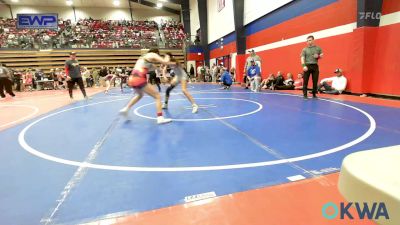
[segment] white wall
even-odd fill
[[[2,4],[0,4],[0,17],[7,18],[11,18],[10,10],[9,9],[6,5]]]
[[[208,12],[208,39],[209,43],[210,43],[234,31],[233,3],[233,0],[225,0],[225,7],[218,13],[218,0],[207,0]],[[244,23],[245,25],[263,16],[294,0],[244,0]],[[191,32],[191,36],[196,34],[196,30],[200,28],[198,6],[197,0],[189,0],[190,8]]]
[[[82,19],[89,18],[97,19],[118,20],[129,20],[131,19],[130,12],[128,8],[121,9],[97,8],[76,8],[76,16],[77,20]]]
[[[154,20],[158,22],[162,19],[165,20],[172,20],[179,21],[179,15],[170,13],[162,10],[152,9],[132,9],[132,12],[134,20],[145,20],[146,18],[149,20]],[[129,8],[128,11],[129,13]]]
[[[198,4],[197,0],[190,0],[189,4],[190,12],[190,18],[191,36],[191,40],[194,41],[196,33],[196,32],[200,27],[199,17],[198,8]]]
[[[218,5],[217,7],[218,1],[216,0],[207,0],[208,14],[208,42],[210,43],[234,31],[235,29],[234,23],[233,8],[233,0],[225,0],[225,6],[222,10],[218,12]],[[272,1],[258,0],[260,2],[270,2]]]
[[[210,59],[210,63],[209,61],[210,65],[209,63],[210,67],[210,68],[214,65],[212,64],[217,64],[217,62],[216,58]]]
[[[267,14],[284,5],[294,0],[245,0],[244,3],[244,25],[246,25],[251,22]],[[232,15],[232,19],[233,21],[233,17]]]
[[[131,18],[130,12],[128,8],[113,9],[107,8],[76,8],[76,19],[84,18],[103,19],[115,20],[119,20],[123,19],[130,20]],[[74,21],[74,13],[72,7],[54,7],[32,6],[20,6],[14,5],[12,9],[14,17],[15,18],[17,14],[24,13],[58,13],[59,18],[65,19],[69,19]],[[136,20],[154,20],[158,22],[162,19],[165,20],[179,20],[179,15],[173,14],[162,10],[152,9],[132,9],[133,19]],[[0,5],[0,17],[11,18],[10,13],[7,6]]]
[[[236,59],[237,53],[232,53],[230,57],[231,61],[231,65],[230,63],[231,67],[235,67],[236,70]]]
[[[66,19],[70,19],[74,22],[74,15],[73,11],[71,7],[53,7],[33,6],[19,6],[15,5],[10,7],[12,7],[12,9],[14,18],[16,18],[17,14],[30,13],[58,13],[58,17],[61,18]],[[10,16],[6,17],[10,19]]]

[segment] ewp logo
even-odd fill
[[[17,24],[17,28],[20,29],[56,29],[58,26],[58,14],[18,14],[17,17],[18,21]]]
[[[385,219],[389,219],[389,215],[385,205],[384,203],[378,203],[374,202],[371,207],[366,203],[365,202],[361,204],[357,202],[353,203],[354,202],[344,203],[340,203],[340,211],[337,205],[334,203],[330,202],[325,204],[322,208],[322,215],[326,218],[330,220],[336,218],[339,214],[340,212],[340,219],[346,219],[346,218],[351,220],[355,218],[354,217],[349,211],[350,208],[354,203],[358,216],[359,219],[364,219],[366,216],[366,219],[374,219],[376,220],[381,218],[379,217],[384,217]],[[327,208],[333,208],[333,213],[328,214],[327,210],[329,209]]]

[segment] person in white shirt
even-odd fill
[[[339,68],[335,70],[335,72],[336,76],[328,78],[322,79],[320,82],[318,89],[319,92],[321,92],[329,94],[341,94],[346,88],[347,83],[347,79],[345,76],[344,78],[343,71]]]
[[[196,70],[197,73],[195,75],[196,80],[200,77],[202,68],[203,68],[203,65],[199,65],[197,68],[197,72]]]
[[[211,72],[212,82],[216,82],[219,69],[219,67],[214,63],[211,69]]]
[[[89,71],[87,67],[84,67],[83,70],[82,75],[82,79],[85,87],[89,87],[88,79],[90,78],[90,69]]]

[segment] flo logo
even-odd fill
[[[379,203],[374,202],[373,204],[353,202],[345,203],[340,203],[340,208],[334,203],[330,202],[325,204],[322,208],[322,215],[326,218],[330,220],[336,218],[339,214],[341,219],[349,219],[351,220],[358,216],[359,219],[375,219],[375,220],[384,218],[389,220],[389,214],[384,203],[381,202]],[[349,212],[349,210],[353,205],[356,209],[357,215],[354,215]]]
[[[360,18],[362,20],[375,19],[373,20],[377,19],[380,19],[382,15],[382,14],[378,12],[379,13],[373,12],[359,12]]]

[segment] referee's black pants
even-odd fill
[[[15,95],[12,90],[12,81],[5,77],[1,77],[0,80],[0,95],[3,99],[4,98],[6,97],[4,93],[4,88],[8,94],[14,97]]]
[[[71,80],[69,81],[67,81],[68,87],[70,98],[73,98],[73,90],[75,83],[77,83],[81,91],[85,98],[86,96],[86,92],[84,86],[83,80],[82,77],[78,77],[80,78],[71,78]]]
[[[306,64],[306,65],[308,69],[305,73],[304,71],[303,82],[303,95],[306,96],[307,96],[307,90],[310,74],[312,74],[313,87],[312,91],[313,95],[316,95],[317,93],[318,86],[319,72],[319,68],[318,64]]]

